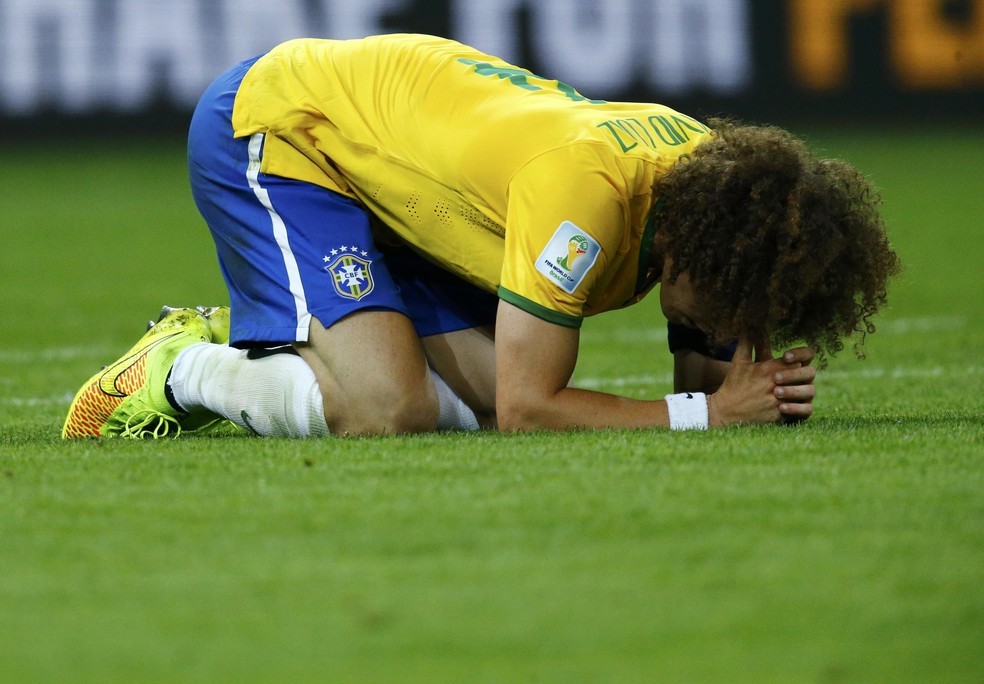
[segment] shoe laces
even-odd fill
[[[177,418],[156,411],[144,410],[135,413],[127,417],[119,436],[123,438],[129,438],[158,439],[164,437],[177,437],[181,432],[181,427]]]

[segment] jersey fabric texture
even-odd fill
[[[303,39],[286,42],[257,60],[243,77],[231,119],[236,138],[265,134],[261,172],[313,184],[358,199],[391,232],[438,266],[531,313],[552,322],[577,328],[584,317],[636,302],[653,287],[662,267],[650,268],[654,180],[713,133],[701,123],[662,105],[591,101],[563,83],[541,77],[456,42],[430,36],[397,34],[347,41]]]

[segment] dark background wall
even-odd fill
[[[844,123],[873,122],[981,121],[984,110],[984,0],[0,0],[0,135],[6,137],[182,132],[199,93],[224,68],[292,36],[348,38],[376,33],[406,31],[434,33],[466,42],[545,76],[561,79],[594,99],[661,101],[698,117],[724,113],[755,121]]]

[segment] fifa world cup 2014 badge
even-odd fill
[[[330,256],[326,255],[324,261],[329,262],[325,269],[332,277],[333,284],[337,294],[345,298],[359,300],[368,294],[373,290],[374,283],[371,271],[371,260],[366,258],[369,254],[355,246],[344,246],[330,250]]]
[[[595,263],[600,253],[600,244],[571,221],[564,221],[557,229],[537,259],[536,269],[564,291],[571,293],[578,287]]]

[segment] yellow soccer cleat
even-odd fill
[[[218,344],[228,344],[230,337],[230,308],[227,306],[215,306],[211,307],[199,306],[195,309],[202,314],[208,320],[211,331],[211,342]]]
[[[208,320],[211,333],[211,343],[228,345],[230,337],[230,308],[226,306],[203,306],[199,305],[193,309],[202,315]],[[179,309],[165,305],[161,311],[158,321],[149,320],[146,329],[148,331],[167,315]],[[183,308],[187,311],[191,309]]]
[[[212,336],[209,322],[202,313],[193,309],[172,309],[165,307],[161,317],[127,353],[88,380],[74,397],[62,430],[62,438],[98,437],[103,436],[144,437],[176,436],[183,429],[198,429],[202,427],[200,417],[194,427],[181,425],[187,416],[173,407],[165,397],[165,383],[178,353],[191,344],[211,341]]]

